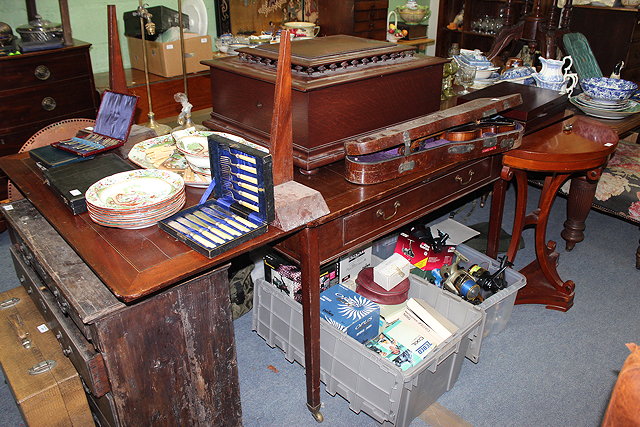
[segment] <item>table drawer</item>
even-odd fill
[[[16,236],[17,242],[12,248],[12,255],[21,260],[23,265],[27,266],[30,270],[34,272],[42,285],[46,286],[51,294],[55,299],[57,307],[61,311],[63,315],[68,316],[87,340],[92,341],[92,332],[90,327],[82,322],[80,315],[72,304],[70,304],[49,273],[37,259],[29,246],[22,242],[19,236]]]
[[[343,237],[343,244],[347,245],[353,241],[380,234],[381,230],[394,228],[416,217],[416,212],[423,210],[427,212],[430,206],[436,204],[440,205],[457,198],[484,184],[491,174],[492,157],[488,157],[470,164],[463,168],[435,179],[426,181],[410,189],[388,198],[381,202],[363,210],[347,216],[342,221]]]
[[[388,0],[362,0],[354,2],[354,10],[357,11],[369,10],[382,9],[386,10],[388,7]]]
[[[3,118],[3,126],[10,124],[11,128],[42,120],[54,121],[58,118],[66,115],[93,107],[93,101],[95,96],[94,87],[90,79],[78,79],[32,87],[9,93],[0,94],[0,114]]]
[[[16,253],[15,248],[11,248],[11,254],[18,277],[22,285],[27,291],[46,320],[48,326],[54,333],[63,350],[63,354],[68,357],[82,378],[84,383],[92,394],[99,397],[110,391],[110,387],[106,369],[102,355],[87,341],[70,319],[62,314],[56,299],[41,282],[37,274],[23,262],[21,255]]]
[[[26,87],[39,87],[51,83],[57,84],[63,81],[80,77],[92,77],[91,65],[87,49],[65,52],[53,51],[49,54],[22,56],[16,56],[0,61],[0,74],[2,78],[0,82],[0,91],[11,91]],[[69,94],[75,94],[72,90]]]
[[[365,22],[378,20],[382,21],[386,23],[387,15],[387,9],[370,9],[372,10],[358,11],[354,12],[354,22]]]

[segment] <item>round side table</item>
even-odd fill
[[[571,186],[582,190],[569,195],[568,220],[582,229],[594,196],[597,181],[610,156],[615,150],[618,140],[617,134],[607,126],[585,116],[577,116],[525,136],[520,147],[504,154],[501,179],[496,182],[492,202],[488,254],[495,256],[497,245],[496,235],[502,221],[505,194],[509,180],[514,180],[517,191],[516,208],[511,242],[507,254],[509,261],[515,260],[522,231],[527,226],[535,226],[535,247],[536,259],[520,271],[527,277],[527,284],[517,295],[516,304],[545,304],[547,308],[566,311],[573,305],[575,285],[572,280],[562,281],[557,272],[558,253],[554,251],[557,244],[553,241],[546,241],[546,232],[550,211],[558,190],[567,179],[579,180],[584,185]],[[543,173],[545,178],[537,209],[528,214],[526,212],[528,172]]]

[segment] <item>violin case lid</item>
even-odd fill
[[[516,107],[522,104],[522,98],[520,94],[516,93],[492,98],[479,98],[445,110],[441,110],[365,134],[360,135],[353,139],[345,142],[345,150],[347,155],[353,156],[367,154],[409,143],[450,128],[479,120]]]
[[[481,98],[444,110],[439,111],[356,137],[345,143],[345,180],[355,184],[373,184],[390,180],[409,173],[434,171],[448,165],[472,160],[500,153],[518,147],[521,142],[525,127],[515,120],[505,123],[506,119],[500,118],[497,113],[519,106],[522,102],[521,95],[516,93],[494,98]],[[500,123],[501,126],[483,130],[490,123]],[[481,131],[460,131],[460,126]],[[467,134],[461,139],[457,139],[460,134]]]

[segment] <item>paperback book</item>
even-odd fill
[[[424,301],[411,298],[407,302],[407,306],[393,318],[391,324],[384,329],[380,334],[366,344],[368,348],[390,361],[403,370],[409,369],[422,361],[450,336],[454,334],[458,327],[436,310]]]

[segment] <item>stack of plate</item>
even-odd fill
[[[574,97],[570,98],[571,102],[587,114],[596,117],[608,119],[621,119],[633,114],[640,112],[640,103],[631,99],[615,100],[608,100],[597,98],[593,98],[584,93],[582,93]]]
[[[95,222],[104,226],[129,229],[138,229],[148,227],[163,219],[168,217],[179,211],[185,203],[185,187],[183,178],[175,173],[167,171],[154,169],[141,169],[114,174],[102,179],[89,187],[85,195],[88,211],[91,219]]]

